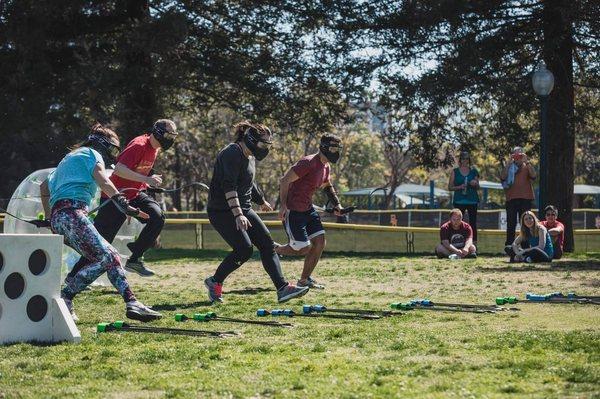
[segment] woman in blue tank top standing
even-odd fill
[[[471,159],[468,152],[464,151],[459,154],[459,166],[453,169],[449,180],[448,189],[453,192],[453,204],[454,208],[460,209],[463,214],[468,213],[468,223],[471,227],[473,231],[473,242],[477,243],[477,214],[479,198],[477,190],[479,189],[479,173],[477,169],[471,165]]]

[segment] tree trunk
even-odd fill
[[[548,178],[547,203],[557,206],[560,220],[565,224],[565,235],[564,250],[570,252],[574,250],[573,226],[572,219],[575,145],[574,108],[573,66],[573,31],[572,6],[570,0],[548,0],[544,3],[543,22],[544,42],[543,57],[549,70],[555,75],[555,86],[549,97],[548,110],[548,165],[547,174]]]
[[[126,8],[126,14],[129,19],[129,27],[128,42],[124,44],[125,52],[125,67],[123,71],[125,79],[125,96],[124,107],[120,114],[121,133],[129,139],[138,135],[152,126],[153,122],[158,119],[160,111],[156,95],[157,89],[154,76],[154,69],[150,53],[147,44],[147,25],[151,22],[151,18],[148,0],[129,0],[122,5]]]
[[[181,175],[181,165],[179,151],[176,145],[174,150],[175,154],[175,163],[174,167],[175,183],[175,187],[182,187],[182,182],[180,177]],[[171,195],[172,195],[173,207],[177,209],[178,211],[182,211],[181,191],[174,191]]]

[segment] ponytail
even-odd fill
[[[86,147],[90,145],[90,141],[89,137],[93,135],[101,136],[107,139],[107,141],[119,143],[120,141],[118,135],[111,129],[104,126],[101,123],[97,122],[91,127],[87,138],[83,141],[76,144],[71,147],[69,147],[69,151],[73,151],[77,149],[82,147]]]
[[[235,125],[234,125],[233,129],[235,138],[235,142],[239,142],[243,140],[243,137],[246,131],[251,128],[255,128],[253,124],[250,121],[246,120],[240,122]]]
[[[270,129],[266,126],[262,124],[254,124],[248,120],[244,120],[234,125],[233,130],[235,138],[235,142],[239,142],[243,140],[245,132],[249,129],[253,129],[257,133],[257,137],[260,136],[266,132],[270,133]]]

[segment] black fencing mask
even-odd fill
[[[262,139],[259,130],[253,127],[249,127],[245,132],[243,137],[245,145],[246,145],[253,155],[258,161],[262,160],[268,155],[272,142]]]
[[[121,151],[119,145],[108,137],[97,134],[91,134],[88,138],[88,146],[92,148],[98,152],[102,157],[106,166],[109,166],[115,164],[117,158]]]
[[[162,150],[167,151],[173,145],[178,135],[175,129],[176,129],[175,123],[170,120],[166,119],[161,119],[154,123],[152,130],[152,133],[156,139],[160,143]]]
[[[342,147],[339,139],[335,137],[327,136],[323,136],[321,139],[319,148],[328,161],[334,164],[339,160],[340,154]]]

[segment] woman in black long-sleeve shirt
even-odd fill
[[[274,250],[274,243],[268,230],[258,215],[251,209],[251,201],[257,202],[264,210],[272,210],[255,183],[255,159],[262,160],[268,154],[271,143],[271,131],[264,125],[241,122],[234,127],[236,142],[228,145],[218,153],[211,182],[207,209],[210,222],[233,250],[219,265],[214,275],[205,279],[209,300],[222,302],[222,285],[227,276],[237,269],[251,257],[254,245],[259,249],[263,266],[277,289],[278,302],[282,302],[304,295],[308,290],[303,287],[297,287],[288,283],[282,275],[279,259]]]

